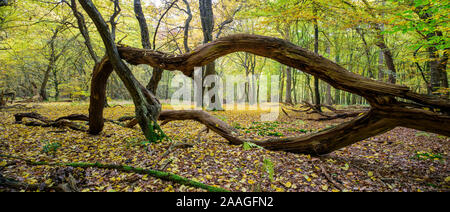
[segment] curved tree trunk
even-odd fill
[[[93,76],[91,90],[95,90],[99,92],[90,97],[90,127],[89,132],[93,134],[99,133],[103,126],[103,118],[96,120],[95,119],[103,116],[97,114],[98,112],[102,113],[104,105],[106,82],[107,78],[114,69],[121,79],[132,97],[135,105],[135,113],[141,127],[147,139],[151,140],[154,132],[154,126],[160,112],[161,108],[160,102],[144,87],[139,83],[130,70],[122,60],[120,56],[112,35],[105,21],[91,0],[79,0],[79,2],[93,21],[97,28],[105,45],[108,59],[104,59],[94,67],[98,68],[93,71]],[[105,83],[103,84],[95,84],[99,80]],[[98,85],[101,90],[97,90],[96,86]],[[100,78],[105,75],[105,79]]]
[[[324,154],[367,138],[390,130],[398,126],[407,127],[450,136],[450,101],[442,98],[414,93],[408,87],[372,80],[351,72],[329,60],[284,40],[265,36],[239,34],[222,38],[201,46],[192,52],[177,56],[173,56],[156,51],[126,47],[117,47],[121,58],[134,65],[146,64],[166,70],[179,70],[188,76],[192,76],[194,72],[194,67],[201,67],[222,56],[232,53],[242,51],[273,59],[283,64],[303,71],[317,77],[331,85],[335,88],[350,92],[364,97],[372,106],[371,110],[351,121],[323,131],[305,136],[257,141],[242,139],[232,132],[224,130],[213,130],[233,144],[239,144],[246,141],[255,143],[268,149],[317,154]],[[95,67],[94,72],[97,77],[92,78],[92,87],[91,92],[90,129],[96,129],[96,133],[100,132],[103,124],[102,107],[95,109],[101,102],[97,97],[102,94],[108,76],[112,70],[109,59],[105,57],[100,65]],[[195,120],[207,119],[201,123],[218,123],[204,116],[196,115]],[[395,97],[406,99],[413,103],[398,102]],[[432,109],[439,109],[439,112],[432,112]],[[212,128],[216,125],[206,124]]]

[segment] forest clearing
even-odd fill
[[[450,5],[448,1],[434,0],[326,0],[276,0],[272,1],[254,0],[111,0],[107,1],[87,0],[0,0],[0,191],[5,192],[248,192],[447,192],[450,188],[448,158],[450,135],[450,94],[448,72]]]

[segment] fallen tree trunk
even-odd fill
[[[367,78],[349,71],[334,62],[282,39],[264,36],[244,34],[238,34],[221,38],[212,42],[205,44],[190,52],[179,56],[175,56],[161,52],[124,46],[119,46],[118,50],[122,58],[133,65],[146,64],[155,67],[159,67],[165,70],[178,70],[182,72],[187,76],[193,76],[194,68],[203,66],[218,58],[234,52],[246,52],[273,59],[285,65],[290,66],[316,76],[338,89],[350,92],[359,95],[363,97],[372,99],[378,96],[394,96],[412,100],[419,103],[444,109],[448,112],[450,108],[449,100],[437,97],[414,93],[407,87],[378,81]]]
[[[24,118],[28,118],[37,120],[39,121],[33,121],[25,123],[23,125],[30,126],[50,127],[54,127],[61,128],[68,127],[71,129],[79,131],[87,132],[87,129],[73,122],[69,121],[70,120],[75,120],[88,121],[87,116],[78,114],[75,114],[67,116],[61,117],[55,120],[51,120],[41,115],[34,112],[30,112],[32,113],[19,113],[14,115],[16,124],[17,123],[22,123],[23,119]]]
[[[145,64],[166,70],[179,70],[189,77],[193,76],[194,68],[203,66],[222,56],[232,53],[242,51],[273,59],[283,64],[311,74],[330,84],[335,88],[356,94],[366,99],[372,107],[369,111],[353,120],[320,132],[300,137],[269,139],[262,141],[252,141],[239,138],[233,133],[222,127],[215,127],[218,122],[200,114],[192,115],[186,115],[186,111],[178,112],[177,117],[171,117],[169,112],[167,119],[174,120],[194,119],[201,122],[233,144],[240,144],[244,142],[252,142],[269,149],[303,153],[324,154],[390,130],[398,126],[402,126],[440,134],[450,136],[450,117],[450,100],[412,92],[408,87],[372,80],[351,72],[330,60],[281,39],[263,36],[242,34],[222,38],[204,45],[191,52],[178,56],[174,56],[157,51],[121,46],[117,48],[122,59],[133,65]],[[90,133],[97,134],[103,129],[103,109],[101,97],[105,91],[107,78],[112,71],[108,58],[104,58],[102,63],[94,68],[94,76],[92,80],[90,110]],[[404,103],[396,99],[406,99],[415,103]]]
[[[298,137],[282,138],[273,138],[260,141],[240,138],[238,133],[235,133],[229,125],[203,111],[162,111],[159,120],[195,120],[205,125],[205,126],[223,137],[231,143],[237,145],[245,142],[252,142],[270,150],[288,151],[298,153],[305,153],[317,155],[326,154],[365,139],[388,131],[400,126],[423,130],[450,136],[450,130],[448,127],[450,123],[450,116],[440,115],[431,112],[425,113],[420,110],[404,109],[400,107],[389,107],[384,110],[374,109],[366,112],[352,121],[346,122],[334,127],[315,133]],[[389,115],[391,111],[395,111],[396,115]],[[429,130],[431,124],[434,130]],[[438,119],[443,122],[437,122]]]
[[[237,130],[230,126],[226,123],[204,111],[200,110],[168,110],[160,112],[159,120],[163,121],[188,120],[193,120],[198,122],[204,125],[209,129],[215,132],[220,135],[226,139],[232,144],[241,144],[243,141],[237,137]],[[137,119],[133,119],[124,126],[131,128],[137,124]]]
[[[74,163],[54,163],[43,161],[33,161],[18,157],[14,156],[0,154],[0,157],[5,158],[11,158],[21,160],[26,162],[27,164],[37,166],[37,165],[60,166],[64,166],[86,168],[114,169],[119,171],[131,173],[146,174],[153,177],[168,181],[171,181],[175,183],[181,184],[192,187],[204,189],[211,192],[229,192],[228,190],[218,187],[212,186],[183,177],[172,173],[161,171],[149,169],[137,168],[130,166],[112,164],[90,163],[80,163],[82,162]]]

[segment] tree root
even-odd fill
[[[46,186],[38,184],[30,184],[18,181],[14,179],[4,177],[0,172],[0,185],[11,188],[18,189],[23,189],[28,190],[26,189],[33,190],[48,190],[50,189]]]
[[[198,188],[204,189],[211,192],[229,192],[228,190],[218,187],[208,185],[200,182],[194,181],[178,175],[172,173],[155,170],[131,167],[131,166],[111,164],[91,163],[80,163],[82,162],[74,163],[54,163],[42,161],[37,162],[29,160],[14,156],[0,154],[0,157],[5,158],[9,158],[21,160],[26,162],[27,164],[37,166],[37,165],[60,166],[64,166],[86,168],[114,169],[120,171],[124,172],[142,174],[146,174],[163,180],[170,181],[180,184],[193,187]]]
[[[60,117],[54,120],[50,120],[50,119],[39,114],[35,112],[29,113],[20,113],[14,114],[15,119],[15,123],[21,124],[24,118],[28,118],[37,120],[39,121],[33,121],[22,123],[27,126],[53,127],[59,128],[63,128],[68,127],[71,129],[78,131],[87,132],[87,129],[71,121],[89,121],[89,117],[83,114],[73,114],[66,116]],[[123,126],[120,121],[116,121],[107,119],[104,120],[118,125]]]
[[[23,118],[29,118],[34,119],[39,121],[33,121],[25,123],[26,126],[31,126],[50,127],[54,127],[61,128],[68,127],[71,129],[78,131],[87,132],[87,129],[86,129],[79,125],[73,122],[67,120],[80,120],[85,121],[87,117],[83,115],[74,114],[69,116],[61,117],[53,121],[37,113],[33,112],[29,113],[19,113],[14,115],[15,119],[15,123],[22,123]]]

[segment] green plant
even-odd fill
[[[47,141],[46,140],[44,147],[43,145],[43,150],[42,148],[41,153],[49,154],[49,153],[54,156],[55,155],[58,148],[61,147],[61,144],[57,142],[54,142],[50,143]]]
[[[439,153],[435,153],[437,154],[427,152],[419,151],[415,151],[414,154],[413,158],[419,160],[428,160],[426,159],[433,160],[443,160],[443,158],[441,154]]]
[[[270,131],[265,134],[269,136],[274,136],[279,137],[284,136],[284,134],[279,132],[274,131]]]
[[[244,129],[241,125],[241,124],[237,122],[233,122],[232,125],[235,129]]]
[[[244,150],[248,150],[254,148],[258,148],[262,149],[264,148],[256,144],[248,142],[244,142],[242,145],[242,146]]]
[[[270,158],[264,158],[263,163],[262,170],[263,168],[263,173],[265,173],[268,177],[270,181],[273,181],[274,177],[274,167],[272,162]]]
[[[425,132],[419,132],[415,134],[416,137],[423,136],[430,137],[430,134],[429,134]]]
[[[213,115],[216,117],[221,120],[225,122],[227,121],[227,117],[220,115]]]
[[[156,143],[161,141],[165,139],[167,139],[170,141],[172,141],[163,131],[159,125],[156,121],[150,121],[149,124],[149,132],[146,134],[149,136],[146,136],[148,140],[148,141],[143,142],[142,144],[151,143]]]
[[[259,173],[258,181],[252,186],[252,190],[255,192],[261,192],[262,190],[262,184],[266,176],[271,182],[274,180],[274,166],[272,161],[270,158],[264,157],[262,164],[260,162],[256,167],[255,166],[256,170],[260,170]]]

